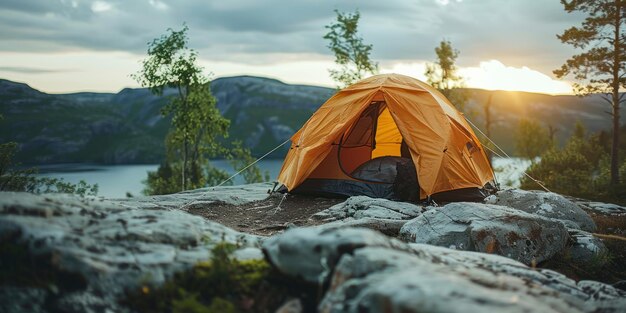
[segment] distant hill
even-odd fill
[[[88,162],[110,164],[157,163],[162,160],[164,153],[163,142],[169,126],[169,120],[160,116],[160,110],[173,90],[166,90],[163,97],[156,97],[146,88],[135,89],[127,88],[117,93],[77,93],[56,95],[43,93],[24,84],[0,79],[0,113],[5,117],[0,123],[0,142],[17,141],[21,149],[18,155],[20,162],[30,164]],[[273,79],[245,76],[217,78],[212,82],[211,88],[218,101],[218,106],[223,115],[231,120],[230,139],[240,139],[257,154],[261,154],[289,138],[320,105],[334,93],[334,89],[313,86],[289,85]],[[282,154],[278,151],[275,157],[283,157],[285,149]]]
[[[555,96],[535,93],[504,91],[491,91],[476,89],[468,89],[470,100],[466,115],[470,117],[477,126],[484,127],[483,106],[491,95],[492,99],[492,115],[495,120],[495,125],[492,131],[492,139],[510,153],[514,152],[514,133],[520,119],[525,118],[537,120],[546,127],[550,125],[556,130],[556,138],[562,143],[571,136],[576,122],[581,121],[586,127],[589,132],[597,132],[602,130],[609,131],[611,127],[610,107],[601,95],[594,95],[583,98],[571,95],[563,95]],[[622,114],[621,118],[622,124],[626,121],[626,117]]]
[[[117,93],[97,93],[47,94],[34,89],[25,84],[0,79],[0,112],[5,118],[0,123],[0,142],[13,141],[20,143],[21,149],[18,158],[22,163],[33,164],[77,162],[87,162],[113,164],[144,163],[158,163],[163,157],[163,141],[170,122],[159,114],[166,100],[162,97],[156,97],[146,89],[124,89]],[[258,155],[265,153],[291,136],[321,104],[334,94],[334,89],[322,87],[286,84],[274,79],[248,76],[217,78],[211,84],[211,88],[218,101],[218,107],[224,116],[231,120],[230,139],[240,139]],[[523,117],[533,118],[557,128],[557,136],[561,139],[568,137],[576,120],[581,120],[592,132],[610,128],[609,116],[605,112],[610,107],[597,96],[581,98],[573,96],[552,96],[543,94],[467,89],[470,96],[467,115],[478,125],[482,125],[482,106],[492,94],[493,113],[497,121],[492,138],[511,153],[513,146],[513,132],[518,120]],[[281,158],[287,150],[283,149],[272,156]],[[165,91],[165,97],[174,91]]]

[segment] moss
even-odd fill
[[[218,297],[213,298],[211,302],[208,306],[197,300],[198,294],[188,294],[186,293],[181,296],[181,299],[175,300],[172,301],[172,312],[175,313],[235,313],[235,307],[232,302],[222,298]]]
[[[34,257],[29,251],[28,246],[12,242],[11,238],[0,238],[0,286],[7,286],[28,287],[70,291],[80,290],[86,288],[87,283],[81,275],[61,270],[54,263],[54,254],[42,254]]]
[[[311,292],[302,286],[298,286],[285,279],[275,272],[265,260],[235,260],[232,255],[238,246],[227,243],[219,243],[212,250],[212,256],[210,260],[196,264],[191,270],[177,275],[161,286],[153,288],[147,284],[136,290],[132,291],[121,303],[136,311],[143,312],[207,313],[220,312],[272,312],[287,299],[291,297],[307,297]],[[316,304],[310,304],[313,309]]]

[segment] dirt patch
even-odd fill
[[[233,205],[222,203],[216,203],[202,207],[196,207],[188,209],[188,212],[222,224],[239,231],[254,234],[268,236],[285,229],[291,224],[298,226],[307,226],[319,224],[318,222],[309,219],[310,216],[345,200],[346,199],[325,198],[302,195],[282,194],[276,193],[263,200],[251,202],[243,205]]]

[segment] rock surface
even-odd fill
[[[590,211],[606,215],[626,215],[626,207],[620,206],[616,204],[604,203],[600,202],[586,201],[576,201],[577,204],[583,208]]]
[[[565,246],[569,238],[568,233],[564,225],[551,219],[502,206],[473,203],[451,203],[442,207],[428,211],[405,224],[400,231],[400,238],[408,242],[423,243],[463,250],[476,251],[503,255],[527,264],[537,263],[548,259],[562,250]]]
[[[397,237],[402,226],[409,220],[418,216],[431,207],[424,207],[405,202],[398,202],[385,199],[376,198],[372,198],[365,196],[353,196],[342,202],[311,216],[312,220],[324,222],[326,228],[336,228],[359,227],[367,228],[379,231],[388,236]]]
[[[590,216],[575,203],[558,194],[549,192],[533,191],[528,191],[516,189],[510,189],[497,192],[496,195],[487,198],[487,203],[501,205],[510,207],[530,213],[539,215],[562,221],[569,228],[578,228],[585,231],[592,232],[596,230],[596,226]]]
[[[408,221],[406,220],[389,219],[371,218],[361,218],[357,219],[353,218],[346,218],[346,219],[334,221],[328,223],[321,226],[326,229],[347,228],[355,228],[353,227],[365,228],[375,230],[384,234],[388,236],[394,237],[398,237],[401,229]]]
[[[596,262],[606,249],[598,239],[579,229],[567,229],[562,220],[501,206],[475,203],[455,203],[440,207],[424,207],[365,197],[354,197],[319,214],[315,223],[326,223],[313,227],[293,227],[278,235],[268,238],[245,234],[187,212],[204,209],[208,206],[229,208],[267,197],[268,183],[200,190],[172,195],[115,200],[54,194],[0,193],[0,266],[23,260],[37,265],[29,267],[43,280],[34,285],[0,284],[0,312],[128,312],[127,308],[116,301],[130,290],[158,285],[173,275],[209,258],[215,244],[223,241],[241,244],[233,256],[243,260],[264,258],[292,283],[301,283],[319,290],[319,312],[485,312],[623,312],[626,305],[626,291],[595,281],[575,281],[551,270],[531,268],[525,265],[551,258],[555,253],[575,255],[583,262]],[[309,302],[294,299],[280,308],[285,312],[307,311]],[[410,243],[393,238],[399,236]]]
[[[52,288],[59,290],[59,294],[52,295],[47,292],[48,306],[79,312],[100,312],[105,308],[119,312],[115,299],[126,290],[135,290],[143,285],[160,284],[175,273],[189,268],[200,261],[210,258],[210,249],[217,243],[224,241],[239,244],[246,249],[240,253],[243,258],[261,255],[251,250],[262,242],[260,237],[237,232],[224,226],[178,210],[167,209],[165,205],[143,206],[142,210],[132,206],[128,200],[124,204],[93,198],[83,198],[60,194],[38,195],[23,193],[0,193],[0,243],[27,247],[31,254],[40,260],[39,266],[51,266],[46,271],[71,274],[70,281],[55,282],[60,284],[75,283],[70,290],[62,285]]]
[[[393,201],[385,199],[372,198],[365,196],[354,196],[349,198],[344,202],[340,203],[318,213],[313,215],[313,219],[329,221],[350,218],[358,219],[365,218],[372,218],[396,220],[406,220],[414,218],[418,216],[426,210],[425,208],[411,203]]]
[[[269,262],[278,268],[287,275],[315,284],[325,280],[343,253],[351,251],[359,247],[370,246],[391,246],[392,242],[385,236],[377,232],[371,231],[365,232],[358,228],[344,228],[336,229],[314,228],[302,228],[290,229],[281,235],[272,237],[266,240],[263,245],[263,250]]]
[[[200,207],[220,202],[235,205],[240,205],[254,201],[263,200],[269,196],[268,191],[272,189],[273,183],[265,182],[267,183],[259,183],[243,185],[212,187],[191,190],[169,195],[145,196],[111,200],[123,205],[127,205],[133,208],[144,209],[180,209],[184,210],[196,206]]]
[[[292,278],[302,278],[302,273],[306,273],[306,281],[320,284],[329,283],[329,288],[318,308],[320,312],[508,312],[620,312],[626,304],[626,292],[601,283],[577,283],[551,270],[536,270],[510,259],[493,255],[455,250],[420,244],[405,244],[368,229],[336,229],[330,230],[317,227],[291,230],[264,242],[264,250],[270,261],[278,270]]]
[[[572,244],[568,246],[562,254],[569,260],[579,265],[589,268],[598,268],[605,264],[609,259],[608,250],[602,240],[585,231],[569,229],[569,232],[572,239]]]

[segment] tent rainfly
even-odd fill
[[[494,178],[493,171],[480,142],[461,113],[438,91],[422,81],[400,74],[383,74],[370,77],[339,91],[322,105],[291,138],[291,146],[282,166],[278,179],[282,185],[281,190],[292,193],[344,196],[362,195],[399,200],[415,201],[431,197],[440,201],[451,201],[483,199],[485,187],[490,186]]]

